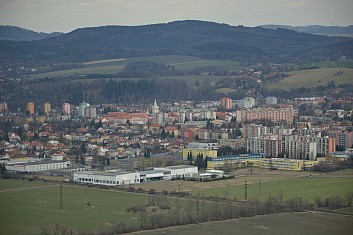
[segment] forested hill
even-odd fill
[[[62,34],[63,33],[49,33],[37,32],[19,27],[15,26],[8,26],[0,25],[0,40],[21,41],[27,41],[40,40],[46,38],[58,36]]]
[[[281,62],[292,61],[313,61],[344,56],[353,58],[353,39],[334,37],[328,37],[302,33],[285,29],[268,29],[257,27],[229,26],[230,25],[199,21],[179,21],[170,23],[139,26],[107,26],[78,29],[60,36],[37,41],[25,42],[0,41],[0,59],[1,63],[36,62],[40,61],[53,62],[80,62],[99,59],[105,59],[122,57],[155,55],[162,54],[180,54],[219,59],[233,59],[247,61],[276,61]]]
[[[303,33],[308,33],[321,35],[330,36],[332,36],[353,37],[353,25],[347,26],[324,26],[318,25],[298,26],[278,25],[263,25],[260,27],[271,29],[275,29],[280,28],[292,30]]]

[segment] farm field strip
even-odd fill
[[[333,81],[337,84],[353,84],[353,68],[318,68],[320,69],[315,69],[301,70],[287,73],[289,76],[279,81],[267,83],[266,86],[270,89],[283,89],[288,90],[292,88],[301,88],[305,83],[305,87],[309,87],[326,86],[328,81]]]
[[[64,226],[74,229],[97,229],[106,227],[115,222],[120,221],[135,223],[137,222],[136,215],[127,213],[126,209],[132,206],[140,205],[146,203],[148,196],[141,194],[133,194],[124,192],[109,190],[102,190],[78,186],[73,187],[63,184],[63,204],[64,210],[59,211],[60,201],[60,185],[50,185],[50,187],[42,187],[38,188],[38,182],[34,182],[33,188],[24,190],[0,193],[0,205],[2,209],[0,215],[0,224],[3,234],[25,234],[32,233],[39,234],[42,227],[50,227],[58,223]],[[33,182],[26,182],[30,187]],[[0,180],[0,185],[2,185],[4,180]],[[21,226],[17,226],[20,222]]]
[[[107,74],[115,74],[122,71],[126,64],[133,62],[140,61],[153,61],[159,63],[163,63],[175,66],[177,70],[191,70],[202,67],[209,66],[222,66],[226,68],[236,69],[239,68],[240,64],[239,62],[234,61],[212,60],[204,59],[197,57],[187,56],[172,55],[168,56],[160,56],[138,57],[128,58],[124,59],[120,58],[107,60],[96,61],[92,61],[83,63],[84,67],[75,69],[62,70],[50,72],[30,75],[30,79],[36,79],[49,77],[54,77],[67,76],[77,74],[83,74],[81,75],[98,73]]]
[[[289,235],[305,234],[316,235],[331,235],[333,234],[348,235],[352,234],[353,228],[352,222],[353,217],[327,213],[307,212],[299,213],[264,215],[246,218],[241,218],[222,221],[218,221],[202,223],[155,230],[153,231],[146,231],[134,233],[134,234],[149,235],[165,234],[172,235],[180,235],[189,234],[194,235],[201,234],[205,235],[222,234],[229,235],[233,234],[242,235],[246,235],[250,234],[255,235],[280,235],[284,234]]]

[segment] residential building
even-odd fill
[[[84,117],[90,119],[95,119],[97,115],[96,114],[96,107],[94,106],[89,106],[85,108],[84,111]]]
[[[225,109],[228,110],[232,109],[233,108],[232,99],[230,98],[222,98],[220,101],[221,106]]]
[[[291,123],[293,122],[295,113],[293,108],[288,107],[284,108],[272,108],[268,107],[266,108],[258,107],[260,108],[247,109],[237,110],[236,113],[236,121],[239,122],[251,122],[257,120],[276,122],[282,121],[286,121],[287,123]]]
[[[265,104],[270,105],[276,105],[277,103],[277,98],[275,97],[266,97],[265,100]]]
[[[33,102],[29,102],[28,104],[27,102],[27,108],[26,109],[29,114],[33,115],[35,111],[35,107]]]
[[[243,139],[218,139],[217,142],[218,147],[225,146],[229,146],[234,149],[246,148],[246,143],[245,139],[241,138]]]
[[[68,103],[63,103],[62,106],[62,113],[65,115],[70,115],[71,111],[70,110],[70,104]]]
[[[261,138],[255,137],[246,139],[247,147],[247,151],[250,153],[257,153],[261,154],[266,157],[277,157],[282,151],[282,141],[277,137],[279,136],[271,135],[267,135],[269,136],[259,137]]]
[[[0,104],[0,112],[4,113],[8,112],[8,106],[7,102],[3,102],[1,103]]]
[[[50,112],[51,107],[50,103],[47,102],[43,104],[43,111],[46,115],[47,114]]]
[[[79,104],[79,116],[81,117],[85,117],[85,111],[86,107],[89,107],[90,105],[90,104],[83,101],[83,102]]]

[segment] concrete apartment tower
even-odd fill
[[[233,104],[232,103],[232,99],[230,98],[222,98],[220,101],[221,106],[227,110],[233,109],[232,108]]]
[[[62,106],[62,113],[65,115],[70,115],[70,104],[68,103],[63,103]]]

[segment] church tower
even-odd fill
[[[157,103],[155,99],[153,106],[152,107],[152,114],[156,114],[159,113],[159,105],[158,107]]]

